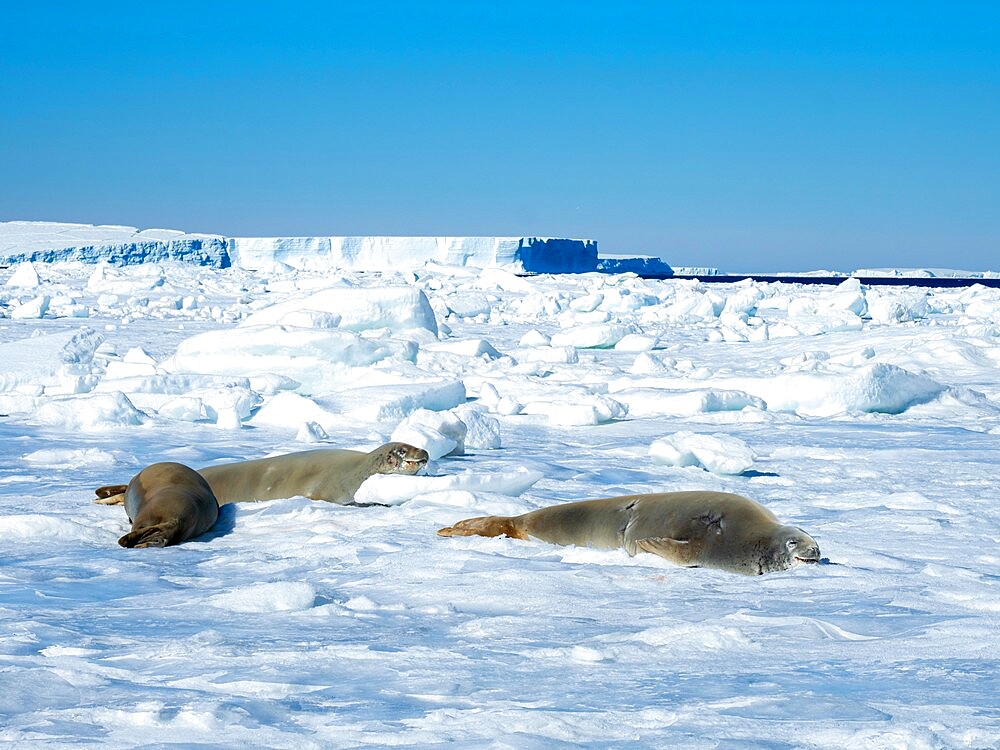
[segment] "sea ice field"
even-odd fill
[[[996,748],[1000,733],[1000,290],[979,286],[948,289],[746,282],[719,284],[594,273],[519,276],[504,269],[429,264],[400,272],[217,269],[171,261],[122,267],[69,262],[16,264],[0,274],[0,740],[14,747],[529,748]],[[749,496],[818,540],[824,561],[758,577],[672,565],[658,556],[501,538],[440,538],[435,530],[474,515],[520,513],[556,503],[634,493],[710,488]],[[374,507],[341,506],[298,498],[225,506],[211,533],[164,549],[122,549],[116,540],[130,528],[122,507],[93,504],[94,487],[125,482],[147,464],[169,460],[197,467],[325,446],[369,450],[393,438],[426,447],[433,459],[425,477],[372,477],[357,494]]]

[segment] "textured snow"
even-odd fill
[[[520,278],[501,268],[430,264],[419,270],[229,270],[174,262],[113,266],[71,261],[0,269],[0,737],[13,747],[145,746],[641,748],[986,748],[1000,746],[1000,608],[997,485],[1000,439],[1000,289],[873,288],[853,280],[833,289],[778,283],[704,284],[601,273]],[[708,488],[748,495],[817,538],[827,563],[751,579],[712,569],[683,569],[651,555],[505,539],[437,538],[436,529],[478,514],[514,514],[579,498]],[[371,507],[338,506],[295,498],[225,507],[214,529],[198,539],[166,549],[124,550],[115,542],[129,527],[122,508],[91,504],[95,486],[124,482],[145,465],[166,459],[197,466],[326,446],[367,450],[400,435],[434,448],[427,476],[371,478],[357,495]],[[15,313],[41,297],[35,317]]]

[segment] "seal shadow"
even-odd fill
[[[236,511],[235,504],[230,503],[220,507],[218,517],[214,525],[205,533],[189,541],[208,542],[216,538],[227,535],[235,529],[236,521]]]
[[[776,477],[780,476],[777,472],[761,471],[751,469],[740,473],[739,476],[748,478],[763,477]]]

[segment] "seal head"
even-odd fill
[[[381,470],[375,473],[390,474],[414,475],[427,465],[429,458],[427,451],[409,444],[400,442],[392,442],[383,445],[368,455],[384,457],[384,463]]]
[[[783,570],[800,563],[814,564],[820,561],[820,548],[813,538],[797,527],[785,526],[785,531],[777,536],[776,543],[762,545],[761,556],[760,574]]]

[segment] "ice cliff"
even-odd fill
[[[363,271],[422,267],[428,262],[469,267],[504,267],[519,271],[545,273],[584,272],[598,270],[597,243],[593,240],[527,237],[402,237],[396,236],[227,238],[219,235],[190,234],[174,230],[154,229],[141,230],[124,226],[14,221],[0,223],[0,264],[8,265],[23,262],[79,261],[93,263],[105,261],[113,265],[132,265],[151,261],[178,260],[221,268],[232,266],[254,270],[322,270],[328,268],[346,268]]]

